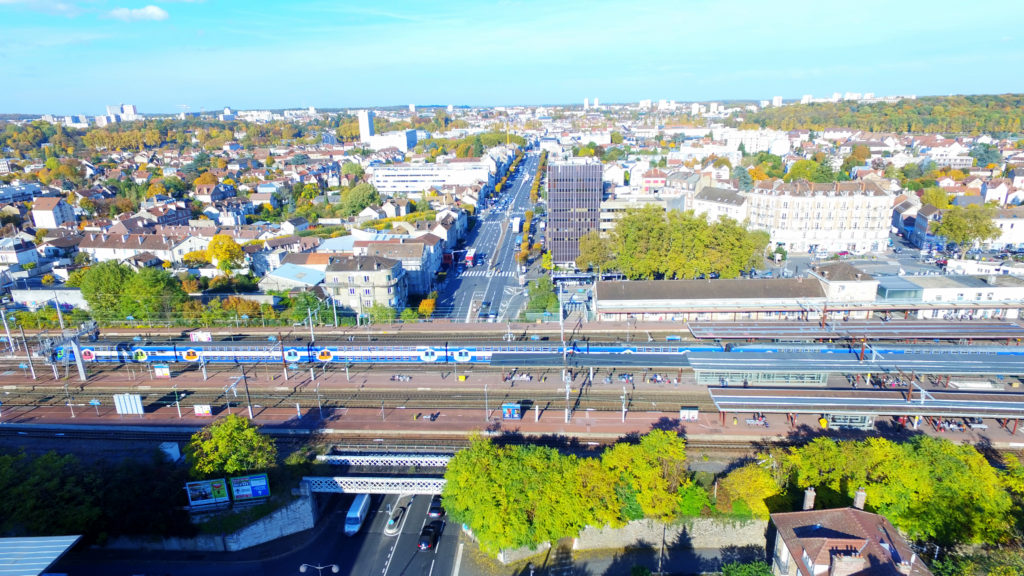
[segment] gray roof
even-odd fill
[[[597,296],[599,301],[675,300],[716,300],[733,299],[824,298],[824,292],[819,282],[812,279],[794,278],[796,279],[738,279],[692,280],[630,281],[597,282]]]
[[[819,266],[813,268],[813,272],[826,280],[831,281],[849,282],[850,281],[872,281],[873,277],[854,266],[845,262],[837,262]]]
[[[733,190],[722,188],[709,186],[702,189],[696,196],[697,200],[740,206],[744,203],[747,198],[737,190]]]
[[[326,269],[330,272],[361,271],[367,271],[385,269],[390,269],[399,264],[399,261],[393,259],[377,256],[351,256],[346,258],[342,258],[333,261]]]

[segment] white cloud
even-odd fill
[[[136,9],[122,8],[117,8],[109,12],[109,16],[126,22],[149,20],[156,21],[168,19],[168,13],[160,7],[153,5],[148,5],[144,7]]]

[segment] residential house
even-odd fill
[[[387,218],[394,218],[404,216],[409,213],[409,201],[404,198],[396,198],[385,201],[381,207]]]
[[[740,191],[708,186],[702,189],[694,198],[692,209],[696,215],[704,214],[709,223],[717,221],[723,216],[741,223],[747,218],[746,210],[747,206],[746,198]]]
[[[913,230],[909,239],[913,245],[919,248],[923,248],[938,241],[934,234],[934,227],[941,219],[941,210],[930,204],[925,204],[918,210],[915,220]]]
[[[325,286],[337,305],[348,308],[359,314],[364,314],[372,307],[379,304],[400,310],[405,308],[407,300],[407,276],[400,261],[376,256],[351,256],[334,260],[327,268]]]
[[[222,184],[201,184],[196,186],[192,196],[201,203],[209,204],[217,201],[221,201],[236,195],[234,187]]]
[[[75,234],[47,240],[35,248],[41,257],[51,261],[58,266],[68,266],[74,263],[74,259],[78,252],[78,246],[82,238],[81,234]]]
[[[770,514],[770,522],[774,544],[771,551],[773,575],[782,576],[931,576],[930,570],[914,551],[898,530],[884,516],[864,511],[865,491],[861,487],[855,497],[853,507],[819,510],[813,510],[814,489],[809,487],[803,511]]]
[[[380,241],[356,241],[353,247],[354,255],[359,256],[377,256],[400,261],[408,279],[408,291],[412,294],[427,295],[434,287],[437,273],[442,263],[442,251],[437,242],[425,241],[421,242],[405,238],[394,238]]]
[[[33,202],[32,215],[36,227],[47,229],[61,227],[67,225],[73,226],[76,222],[76,219],[73,208],[62,198],[58,197],[40,197]]]
[[[643,173],[641,185],[643,192],[650,193],[665,187],[667,180],[667,173],[661,169],[654,168]]]
[[[27,264],[36,264],[39,260],[39,255],[32,243],[23,239],[16,237],[9,237],[5,238],[0,238],[0,265],[13,266],[24,266]]]
[[[309,229],[309,222],[303,217],[297,217],[285,221],[281,223],[281,231],[285,234],[292,234]]]

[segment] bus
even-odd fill
[[[476,250],[472,248],[467,250],[465,257],[465,261],[468,266],[474,266],[476,258]]]

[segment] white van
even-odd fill
[[[370,494],[358,494],[355,498],[346,516],[344,529],[346,536],[354,536],[360,529],[367,516],[370,504]]]

